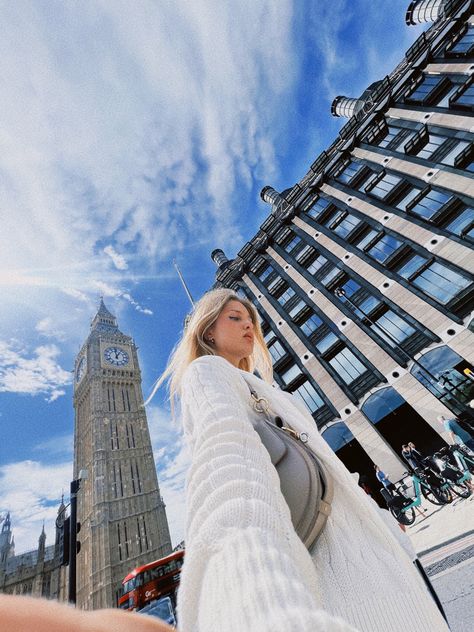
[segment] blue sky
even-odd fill
[[[231,258],[256,231],[269,211],[258,195],[267,183],[282,191],[300,179],[319,153],[332,142],[344,120],[331,118],[330,105],[336,95],[359,96],[370,83],[388,74],[421,31],[403,22],[408,0],[340,0],[324,1],[254,0],[217,1],[111,0],[74,2],[19,0],[0,3],[0,134],[2,149],[0,156],[0,290],[2,298],[0,317],[0,515],[11,510],[17,553],[36,546],[44,519],[49,543],[54,542],[54,519],[62,491],[68,492],[71,475],[73,419],[71,375],[75,356],[87,334],[101,294],[124,332],[133,336],[139,348],[145,397],[165,364],[189,306],[171,262],[175,256],[195,298],[213,284],[215,268],[208,254],[218,246]],[[171,424],[164,393],[158,393],[149,410],[150,429],[174,544],[183,538],[183,483],[187,460],[178,429]]]

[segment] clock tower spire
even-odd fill
[[[77,606],[86,609],[116,607],[122,580],[129,571],[140,565],[157,559],[171,552],[171,544],[164,503],[160,494],[141,388],[141,375],[137,350],[132,338],[119,331],[116,317],[107,309],[102,298],[98,310],[92,321],[89,335],[76,358],[74,388],[75,427],[74,452],[74,479],[78,478],[81,469],[87,469],[90,477],[82,482],[78,495],[78,517],[81,527],[78,538],[82,546],[77,557]]]

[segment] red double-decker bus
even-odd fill
[[[134,569],[122,580],[122,595],[119,599],[118,607],[127,610],[139,610],[152,601],[165,597],[170,597],[175,608],[176,602],[176,592],[179,584],[181,567],[183,563],[184,550],[180,550],[160,559]]]

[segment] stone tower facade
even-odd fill
[[[77,559],[77,606],[84,609],[116,607],[122,580],[134,567],[171,553],[171,543],[164,502],[160,494],[141,388],[141,376],[136,347],[131,337],[124,335],[118,328],[116,319],[107,309],[101,299],[99,310],[92,322],[90,333],[76,359],[74,400],[75,416],[74,460],[74,479],[84,468],[88,473],[88,478],[82,481],[78,495],[78,520],[81,526],[78,536],[81,546]]]

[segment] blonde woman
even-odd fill
[[[182,338],[157,386],[168,378],[171,398],[179,395],[184,433],[191,448],[192,462],[187,479],[187,516],[186,553],[178,599],[178,626],[182,632],[354,632],[402,632],[407,626],[418,632],[443,632],[448,629],[406,553],[387,528],[376,509],[318,433],[314,421],[303,405],[287,393],[273,387],[271,363],[254,306],[230,290],[218,289],[205,294],[196,306]],[[249,386],[260,396],[267,399],[272,409],[295,429],[309,435],[308,444],[329,470],[335,485],[331,516],[310,553],[294,531],[288,506],[280,490],[280,480],[268,452],[254,428],[262,420],[252,408]]]

